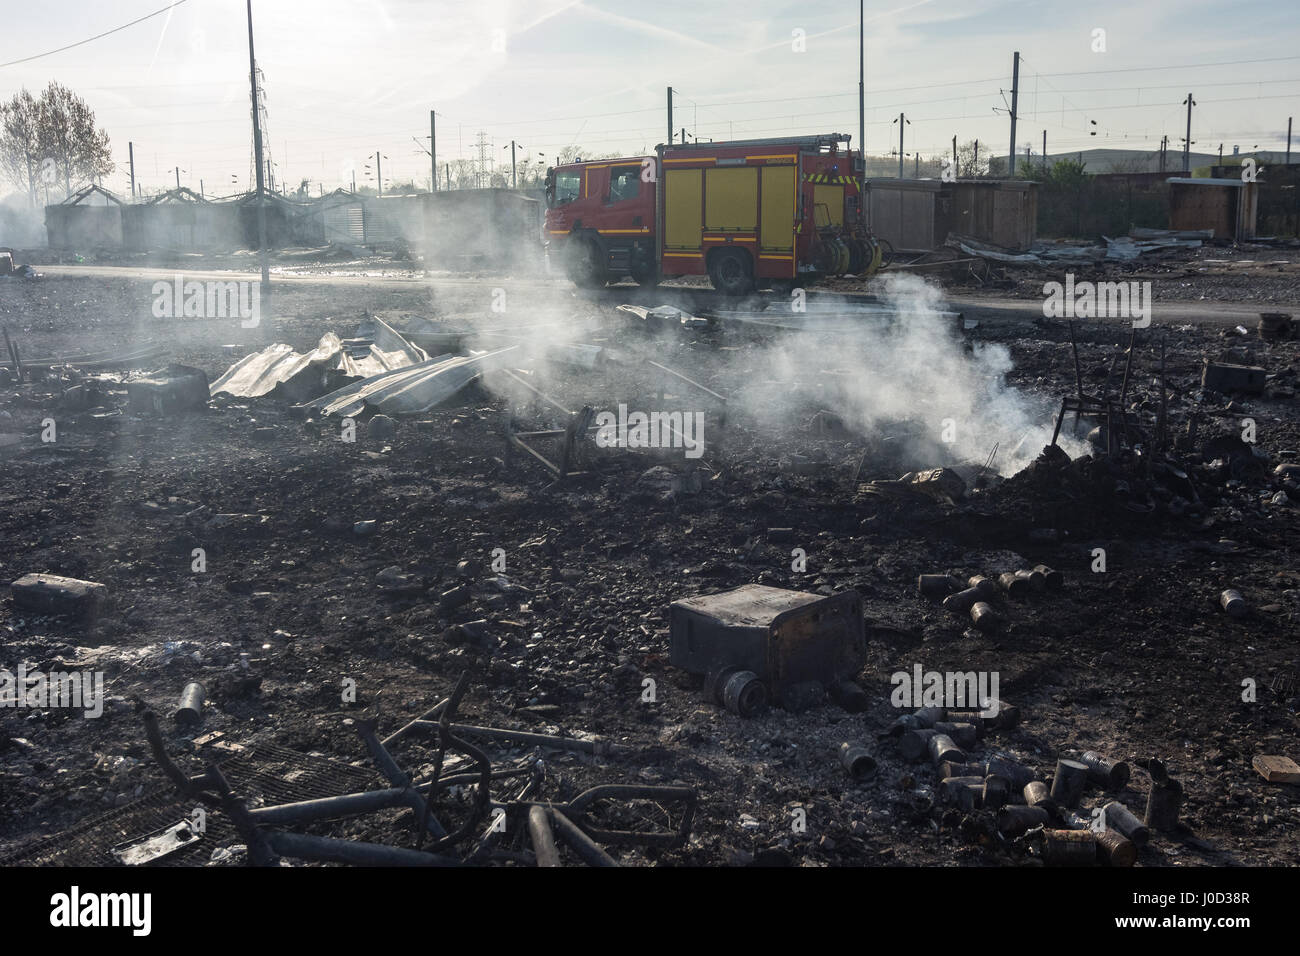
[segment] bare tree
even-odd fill
[[[71,195],[73,179],[94,181],[114,170],[106,131],[96,127],[94,112],[79,96],[57,82],[51,82],[37,99],[24,89],[0,107],[0,171],[18,187],[26,190],[34,205],[38,185],[49,186],[62,180],[64,196]]]
[[[32,206],[36,206],[36,185],[41,157],[39,103],[26,89],[22,89],[7,103],[0,104],[0,175],[27,193]]]

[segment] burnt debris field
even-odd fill
[[[12,345],[0,359],[0,631],[10,682],[0,717],[0,862],[217,866],[256,862],[615,862],[627,865],[1290,865],[1300,850],[1300,791],[1294,777],[1300,621],[1300,333],[1276,312],[1295,299],[1293,249],[1219,254],[1284,262],[1250,281],[1186,255],[1166,270],[1186,287],[1147,324],[1044,316],[1038,302],[1050,269],[987,277],[876,278],[862,295],[768,293],[736,301],[687,284],[578,291],[556,278],[437,274],[375,262],[278,263],[271,307],[251,329],[235,319],[158,317],[167,270],[38,266],[44,277],[0,280],[0,320]],[[102,690],[61,707],[73,675]],[[979,693],[952,701],[954,681]]]

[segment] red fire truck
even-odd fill
[[[881,265],[881,248],[866,228],[860,185],[860,156],[848,149],[849,137],[838,133],[816,136],[658,146],[654,156],[572,163],[547,170],[545,236],[548,258],[581,287],[599,287],[628,275],[643,286],[678,276],[707,275],[715,289],[729,295],[744,295],[757,288],[789,287],[827,275],[868,275]]]

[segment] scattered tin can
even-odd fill
[[[1099,860],[1106,863],[1112,867],[1132,867],[1136,861],[1138,853],[1136,846],[1122,834],[1112,829],[1106,829],[1099,832],[1093,831]]]
[[[938,771],[941,779],[972,776],[982,779],[986,775],[985,764],[977,762],[973,763],[954,761],[945,761],[939,764]]]
[[[1097,849],[1095,835],[1088,829],[1076,830],[1044,829],[1042,848],[1044,863],[1053,866],[1091,866],[1097,863]]]
[[[1033,567],[1032,571],[1041,573],[1044,577],[1047,589],[1052,590],[1061,590],[1064,586],[1064,577],[1063,573],[1046,565],[1040,564]]]
[[[1244,618],[1248,613],[1248,605],[1239,591],[1229,588],[1221,593],[1219,602],[1223,610],[1230,616],[1236,618]]]
[[[982,575],[974,575],[968,578],[967,584],[968,588],[974,589],[980,591],[983,597],[988,598],[995,596],[997,589],[994,580]]]
[[[1149,792],[1144,821],[1147,828],[1168,832],[1178,828],[1179,809],[1183,800],[1183,788],[1177,780],[1168,779],[1163,783],[1155,783]]]
[[[972,775],[964,776],[943,778],[939,785],[939,796],[945,803],[960,803],[964,798],[965,792],[974,787],[981,795],[984,787],[984,777]]]
[[[974,603],[970,611],[971,620],[976,628],[987,633],[999,630],[1002,625],[1002,618],[991,605],[983,601]]]
[[[943,600],[942,605],[945,609],[957,614],[967,614],[976,603],[989,596],[981,588],[971,587],[950,595]]]
[[[1021,715],[1020,709],[1016,706],[995,698],[983,702],[985,712],[990,712],[992,716],[985,718],[985,730],[1010,730],[1019,725]]]
[[[996,774],[989,774],[984,780],[981,805],[983,809],[990,810],[997,809],[1005,806],[1011,802],[1012,787],[1008,779]]]
[[[921,759],[927,752],[930,739],[938,733],[932,729],[907,730],[900,738],[898,744],[900,753],[905,759],[913,761]],[[964,761],[964,754],[960,759]]]
[[[1061,758],[1057,763],[1050,794],[1059,806],[1072,808],[1077,806],[1087,783],[1088,769],[1086,765],[1076,760]]]
[[[922,726],[927,728],[932,727],[937,723],[946,719],[946,710],[942,707],[922,707],[914,711],[913,715],[921,722]]]
[[[927,741],[927,749],[932,763],[936,766],[945,761],[966,761],[966,755],[947,735],[934,731]]]
[[[768,694],[765,686],[752,671],[742,670],[735,672],[728,677],[722,688],[722,700],[726,708],[732,713],[742,717],[751,717],[762,711],[768,703]]]
[[[1022,792],[1026,805],[1033,807],[1040,807],[1050,813],[1055,809],[1055,803],[1052,799],[1047,784],[1041,781],[1035,780],[1023,785]]]
[[[1035,569],[1017,571],[1017,576],[1023,576],[1028,580],[1033,590],[1039,592],[1047,590],[1047,576],[1045,572]]]
[[[1149,841],[1149,830],[1138,818],[1121,803],[1117,801],[1111,801],[1103,806],[1102,811],[1106,825],[1121,834],[1136,846],[1145,846]]]
[[[1037,774],[1031,769],[1009,757],[999,754],[994,754],[987,761],[985,765],[985,774],[995,774],[1003,777],[1010,781],[1013,787],[1023,788],[1027,784],[1036,779]]]
[[[1032,829],[1039,826],[1047,827],[1051,821],[1050,815],[1046,809],[1038,806],[1005,806],[997,814],[997,827],[1000,833],[1009,838],[1020,836]]]
[[[935,724],[933,729],[950,737],[961,749],[970,748],[976,745],[979,735],[974,725],[967,723],[957,723],[949,721],[943,721]]]
[[[1092,821],[1084,817],[1072,810],[1058,807],[1056,811],[1057,817],[1064,827],[1075,830],[1087,830],[1092,828]]]
[[[1029,577],[1020,572],[1007,572],[999,575],[999,584],[1008,595],[1014,597],[1023,597],[1033,589]]]
[[[875,776],[877,769],[877,763],[873,756],[862,746],[844,742],[840,748],[840,759],[843,766],[853,779],[860,782],[868,780]]]
[[[919,596],[934,599],[940,599],[952,594],[961,589],[960,581],[947,574],[919,574],[917,580],[917,591]]]
[[[174,714],[174,719],[178,724],[193,726],[201,723],[203,716],[203,706],[206,694],[205,686],[199,682],[191,682],[185,686],[180,697],[179,704]]]
[[[1130,778],[1130,769],[1127,763],[1120,761],[1112,761],[1094,751],[1086,751],[1076,758],[1088,768],[1089,778],[1104,789],[1115,791],[1122,790]]]
[[[956,724],[968,724],[974,727],[977,737],[982,738],[986,732],[985,723],[986,719],[980,710],[960,710],[950,709],[947,713],[947,721]]]

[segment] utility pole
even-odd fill
[[[958,160],[957,137],[955,134],[952,139],[953,163],[954,179],[959,176]]]
[[[904,178],[904,125],[910,125],[910,121],[906,120],[905,114],[900,112],[898,119],[894,121],[898,123],[900,127],[898,157],[899,157],[898,178],[900,179]]]
[[[438,181],[436,165],[436,134],[435,111],[430,109],[430,129],[431,183],[431,191],[438,191]]]
[[[1218,150],[1218,164],[1222,166],[1223,147],[1223,143],[1220,143]]]
[[[1167,153],[1168,135],[1163,135],[1160,148],[1160,172],[1163,173],[1166,171],[1166,159]]]
[[[673,90],[671,86],[667,86],[667,114],[668,134],[667,143],[672,144],[674,132],[672,113],[673,109]]]
[[[1192,143],[1190,135],[1192,108],[1195,104],[1192,93],[1189,93],[1184,103],[1187,107],[1186,135],[1185,144],[1183,170],[1185,174],[1190,174],[1190,147]]]
[[[446,187],[449,192],[451,189],[451,185],[450,168],[449,163],[445,163],[444,166],[446,181]]]
[[[686,145],[686,128],[683,127],[680,132],[680,141],[682,145]]]
[[[919,178],[919,152],[914,155],[914,178]]]
[[[262,312],[270,318],[271,296],[268,249],[267,245],[263,166],[263,147],[260,120],[260,101],[257,79],[251,7],[251,0],[246,0],[248,31],[254,148],[254,162],[256,173],[257,205],[257,216],[260,263],[261,267],[260,304]]]
[[[863,164],[863,178],[865,179],[865,69],[864,9],[865,0],[860,0],[859,6],[860,18],[859,41],[860,54],[859,63],[859,149]]]
[[[378,197],[382,198],[383,193],[382,166],[382,159],[381,152],[377,151],[375,155],[376,159],[376,170],[378,190]]]
[[[1045,170],[1047,166],[1047,150],[1046,146],[1047,140],[1047,131],[1043,129],[1042,163]]]
[[[978,138],[974,142],[973,162],[975,167],[975,169],[972,174],[977,176],[978,172],[978,155],[979,149]]]
[[[136,185],[134,159],[133,142],[128,142],[129,158],[130,176],[131,194],[133,200],[136,196]]]
[[[205,193],[204,186],[204,181],[201,177],[200,182],[200,197],[201,199],[205,198],[204,193]]]
[[[1011,127],[1009,157],[1009,168],[1008,173],[1009,177],[1014,177],[1016,156],[1015,144],[1016,140],[1016,130],[1018,103],[1018,84],[1020,55],[1017,50],[1013,56],[1013,82],[1011,108]]]
[[[353,169],[351,175],[351,191],[354,196],[356,194],[355,173],[355,169]]]
[[[512,189],[517,189],[516,156],[516,143],[513,139],[510,146],[512,161]]]
[[[1288,117],[1288,122],[1287,144],[1286,148],[1285,163],[1289,165],[1290,158],[1292,131],[1292,117]]]
[[[179,173],[180,171],[178,166],[174,171],[176,178],[176,186],[179,191],[180,186]]]

